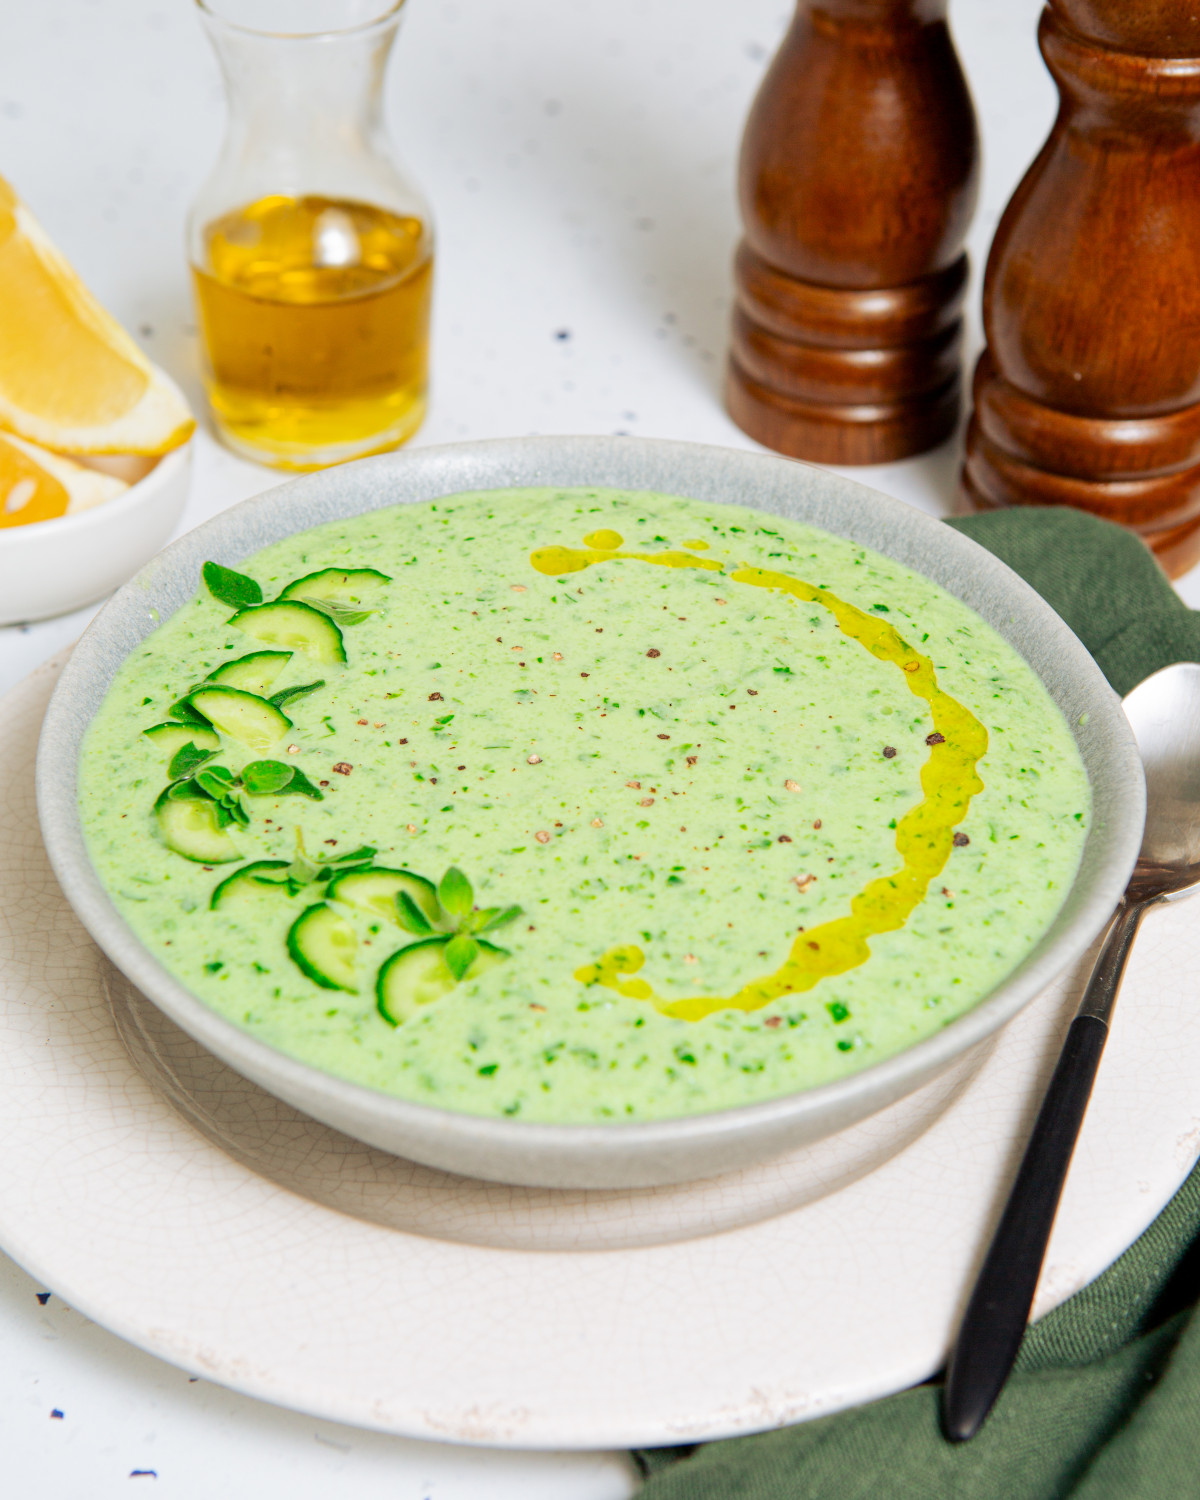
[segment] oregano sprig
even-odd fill
[[[446,962],[450,964],[450,949],[458,937],[471,938],[473,946],[469,949],[464,943],[454,949],[455,955],[470,952],[463,973],[478,955],[478,945],[474,943],[472,935],[494,930],[511,922],[521,915],[522,908],[517,905],[476,909],[474,905],[474,892],[470,882],[461,870],[452,866],[445,872],[436,888],[437,917],[442,919],[435,925],[407,891],[398,891],[395,899],[397,918],[401,927],[415,936],[424,937],[449,929],[454,936],[446,949]]]
[[[315,882],[326,881],[336,874],[342,874],[353,868],[366,868],[374,858],[377,851],[373,846],[363,846],[339,855],[310,857],[306,852],[302,829],[295,827],[296,852],[286,876],[290,894],[295,894],[305,886]]]
[[[206,800],[215,804],[215,818],[218,829],[234,824],[248,828],[251,819],[239,793],[278,796],[296,794],[323,801],[323,794],[298,767],[277,761],[263,760],[250,762],[236,775],[227,767],[210,763],[219,751],[203,751],[189,741],[175,753],[168,768],[170,780],[166,795],[172,800]],[[303,854],[302,840],[297,829],[299,847],[298,860],[303,860],[303,868],[294,865],[278,883],[286,880],[292,894],[314,879],[327,878],[333,869],[373,859],[375,849],[364,847],[330,862],[311,862]]]
[[[244,828],[250,824],[250,817],[237,793],[239,785],[230,770],[222,766],[209,766],[200,770],[195,777],[196,784],[217,804],[217,827],[223,827],[232,822]]]

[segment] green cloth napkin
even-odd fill
[[[647,1450],[634,1455],[648,1478],[639,1500],[1061,1500],[1179,1500],[1200,1495],[1200,1318],[1195,1305],[1200,1286],[1200,1170],[1198,1165],[1170,1203],[1139,1239],[1099,1278],[1030,1328],[1008,1384],[981,1433],[968,1444],[950,1445],[939,1433],[941,1382],[931,1382],[863,1407],[769,1433],[687,1449]],[[1143,544],[1116,526],[1070,509],[1026,508],[975,516],[948,522],[1007,562],[1043,595],[1087,646],[1119,695],[1151,673],[1178,660],[1200,661],[1200,616],[1183,605]]]

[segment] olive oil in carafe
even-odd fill
[[[206,264],[193,267],[208,392],[218,426],[229,445],[249,458],[286,468],[314,468],[398,446],[416,432],[425,413],[432,268],[431,236],[423,220],[359,202],[321,197],[271,195],[217,219],[203,230]]]

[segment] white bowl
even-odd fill
[[[164,545],[180,518],[187,498],[193,444],[192,440],[164,456],[146,476],[116,497],[87,510],[56,519],[0,529],[0,626],[57,616],[101,599],[130,578]]]
[[[533,1186],[587,1188],[652,1186],[718,1175],[841,1131],[978,1059],[981,1047],[1056,976],[1080,958],[1112,914],[1138,854],[1146,795],[1137,747],[1119,701],[1085,648],[1038,594],[994,555],[930,516],[835,474],[777,457],[688,444],[616,438],[553,437],[471,443],[360,460],[291,482],[233,507],[176,542],[107,604],[76,647],[51,701],[39,745],[37,787],[40,826],[55,873],[75,912],[110,958],[166,1015],[229,1066],[313,1117],[384,1150],[459,1174]],[[979,1005],[912,1047],[834,1083],[741,1107],[640,1124],[554,1125],[477,1116],[414,1103],[335,1077],[277,1051],[208,1007],[157,961],[118,912],[88,859],[79,812],[76,777],[83,736],[122,661],[163,621],[194,596],[205,559],[233,566],[269,543],[318,524],[388,506],[467,491],[530,486],[601,485],[749,504],[821,527],[910,565],[968,604],[1020,653],[1038,674],[1069,723],[1090,780],[1093,814],[1080,866],[1064,904],[1043,937]]]

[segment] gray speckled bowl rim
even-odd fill
[[[371,1118],[391,1137],[435,1135],[451,1153],[483,1148],[489,1159],[598,1158],[702,1154],[732,1135],[769,1136],[789,1127],[811,1138],[902,1096],[988,1038],[1084,952],[1112,914],[1136,860],[1144,819],[1145,785],[1136,743],[1115,694],[1080,641],[1034,590],[990,552],[923,512],[827,470],[766,454],[654,439],[563,436],[491,440],[382,455],[293,480],[234,506],[167,547],[111,598],[77,644],[50,702],[37,753],[37,800],[44,841],[61,888],[93,938],[123,972],[194,1039],[261,1083],[273,1078],[283,1096],[321,1101],[340,1118]],[[388,506],[470,491],[529,486],[600,486],[678,494],[710,503],[739,503],[809,523],[880,552],[943,586],[987,620],[1032,665],[1063,713],[1090,774],[1093,816],[1077,876],[1054,923],[1023,961],[982,1001],[934,1035],[839,1081],[747,1105],[649,1122],[563,1125],[499,1119],[403,1100],[322,1072],[245,1033],[194,996],[145,949],[106,894],[87,856],[77,802],[77,763],[83,735],[126,655],[196,593],[201,563],[210,557],[231,567],[279,538],[334,520]]]

